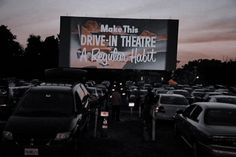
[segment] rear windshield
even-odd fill
[[[209,125],[215,125],[232,126],[236,126],[236,110],[234,109],[208,109],[205,114],[205,123]]]
[[[186,98],[182,97],[168,96],[162,96],[160,102],[161,104],[176,105],[188,105],[188,102]]]
[[[67,92],[51,91],[32,91],[26,95],[22,100],[17,109],[15,113],[16,115],[33,116],[68,116],[72,115],[74,110],[73,101],[73,97],[72,93]]]
[[[191,96],[188,92],[184,91],[176,91],[172,92],[175,94],[179,94],[184,96],[188,98],[188,97],[192,97]]]

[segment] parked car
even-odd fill
[[[236,96],[230,95],[214,95],[209,97],[209,102],[215,102],[228,103],[235,104],[236,106]]]
[[[175,115],[178,110],[182,110],[186,108],[189,104],[187,99],[182,95],[178,94],[159,94],[158,97],[157,103],[154,108],[157,112],[155,116],[156,119],[163,120],[172,120],[173,116]]]
[[[212,102],[197,102],[188,106],[183,112],[179,112],[175,117],[175,132],[178,137],[181,137],[184,141],[192,150],[194,157],[199,156],[236,156],[236,106],[232,104]]]
[[[185,99],[186,97],[189,102],[190,103],[194,102],[193,101],[193,95],[192,97],[188,90],[182,89],[173,89],[175,90],[170,90],[166,93],[169,94],[179,94],[185,96]]]
[[[75,85],[65,84],[43,84],[29,89],[25,95],[20,101],[16,110],[9,119],[3,131],[2,143],[4,147],[4,154],[11,156],[38,156],[42,156],[53,153],[52,157],[56,154],[56,156],[63,154],[69,156],[68,152],[75,153],[77,148],[77,141],[79,133],[85,128],[89,120],[87,92],[83,84],[79,83]]]
[[[202,91],[200,90],[195,90],[193,91],[192,91],[191,95],[193,98],[193,102],[200,102],[205,100],[203,99],[206,93],[203,89]]]

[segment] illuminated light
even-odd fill
[[[55,140],[58,141],[68,139],[70,136],[70,132],[66,132],[62,133],[58,133],[56,136]]]
[[[123,96],[127,94],[126,93],[122,93]]]
[[[108,117],[109,116],[109,112],[105,111],[101,111],[100,116],[103,117]]]
[[[133,102],[129,102],[129,107],[134,107],[135,105],[135,103]]]
[[[123,90],[123,88],[120,88],[120,90]]]
[[[119,84],[122,85],[122,83]]]
[[[112,91],[115,91],[115,89],[112,89]]]
[[[3,134],[3,138],[9,140],[13,140],[13,134],[11,132],[7,131],[3,131],[2,136]]]
[[[1,104],[0,107],[6,107],[8,105],[4,104]]]

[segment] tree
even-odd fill
[[[43,67],[48,68],[54,68],[58,67],[58,63],[59,47],[58,49],[59,45],[58,46],[59,42],[57,37],[56,39],[54,36],[50,36],[46,38],[43,43],[43,50],[42,55],[44,62],[45,66]]]
[[[196,77],[198,81],[199,84],[199,80],[202,84],[211,85],[219,84],[230,85],[235,85],[236,83],[236,75],[235,77],[234,73],[236,70],[236,61],[233,61],[223,62],[219,60],[211,59],[213,60],[204,59],[200,59],[198,60],[190,61],[190,62],[182,67],[182,69],[177,69],[175,73],[175,78],[177,78],[177,82],[192,83],[196,83]]]
[[[30,35],[28,39],[27,40],[28,44],[27,42],[27,46],[25,50],[25,54],[24,55],[28,57],[35,57],[37,58],[42,55],[43,49],[43,42],[41,41],[41,37],[39,36],[34,35]]]
[[[1,25],[0,28],[0,73],[6,75],[7,75],[12,71],[11,67],[16,64],[15,61],[17,61],[18,57],[23,55],[23,49],[21,45],[16,41],[16,36],[12,34],[10,30],[5,25]]]

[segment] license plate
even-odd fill
[[[108,117],[109,116],[109,112],[105,111],[101,111],[101,112],[100,116],[103,117]]]
[[[38,148],[25,148],[24,151],[24,155],[27,156],[38,156],[39,154]]]

